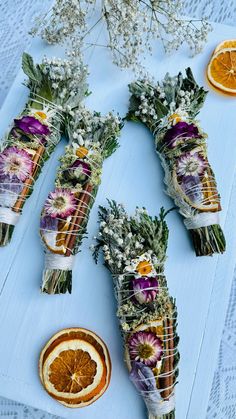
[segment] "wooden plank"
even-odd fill
[[[40,349],[48,338],[60,328],[76,325],[89,328],[101,335],[108,345],[113,363],[113,371],[110,387],[101,399],[81,412],[83,419],[110,419],[111,407],[113,419],[127,419],[127,414],[132,408],[132,417],[139,419],[145,417],[143,404],[129,380],[123,361],[122,346],[116,316],[111,277],[102,265],[95,266],[88,248],[97,229],[97,210],[99,204],[105,205],[107,197],[125,203],[128,211],[133,212],[136,205],[146,206],[153,215],[159,211],[160,206],[171,207],[172,203],[163,191],[163,171],[154,150],[153,138],[146,129],[136,124],[128,123],[122,133],[120,149],[105,163],[101,186],[89,222],[89,238],[83,242],[82,252],[78,255],[74,272],[73,294],[60,296],[41,295],[39,289],[43,264],[43,253],[38,234],[39,216],[44,200],[53,184],[57,156],[64,150],[61,144],[40,177],[33,195],[27,204],[10,246],[0,250],[1,276],[0,315],[0,391],[2,395],[64,417],[77,417],[80,412],[64,408],[51,399],[41,387],[37,373],[37,362]],[[203,127],[209,135],[209,156],[217,177],[223,208],[221,219],[226,230],[228,249],[224,256],[196,258],[182,221],[177,213],[171,213],[168,218],[170,234],[166,272],[172,295],[176,296],[179,314],[179,325],[181,361],[179,383],[177,387],[177,419],[204,418],[219,346],[233,272],[235,243],[234,233],[236,226],[234,214],[235,198],[234,182],[236,151],[235,100],[211,92],[199,117]],[[94,92],[87,100],[88,107],[104,112],[114,109],[123,115],[126,111],[129,94],[126,85],[133,77],[129,72],[122,72],[111,64],[107,51],[98,49],[90,59],[90,89]],[[215,25],[204,53],[191,60],[184,52],[165,58],[160,52],[148,61],[148,66],[157,79],[161,79],[168,70],[173,74],[191,65],[198,82],[206,85],[204,74],[206,63],[215,44],[223,38],[234,37],[234,29],[221,25]],[[25,92],[24,88],[18,86],[23,74],[19,75],[0,114],[0,120],[8,122],[20,110],[16,98]],[[46,52],[55,56],[55,50],[36,41],[33,48],[34,56],[41,56]]]

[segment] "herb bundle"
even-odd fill
[[[94,257],[97,262],[100,249],[103,251],[104,263],[111,273],[113,277],[115,292],[118,304],[117,315],[119,319],[124,345],[126,363],[130,373],[130,378],[138,391],[145,401],[150,419],[175,419],[175,386],[177,382],[179,354],[177,346],[179,339],[176,332],[177,324],[177,312],[174,299],[169,295],[164,270],[168,237],[168,229],[165,219],[166,213],[162,207],[159,217],[150,217],[145,209],[137,209],[134,216],[129,217],[123,207],[111,200],[109,209],[101,207],[99,212],[100,228],[96,245],[93,249]]]
[[[9,132],[1,147],[0,158],[0,245],[4,246],[10,241],[15,225],[18,221],[25,202],[32,192],[36,180],[44,163],[49,157],[60,139],[64,116],[64,111],[74,109],[87,93],[86,76],[87,71],[81,61],[71,59],[67,60],[55,59],[50,60],[45,58],[41,64],[34,65],[33,60],[28,54],[24,53],[22,61],[23,70],[28,77],[27,86],[30,91],[29,99],[21,115],[15,119]]]
[[[207,145],[206,140],[207,136],[202,130],[195,118],[203,104],[207,93],[203,88],[197,85],[190,68],[187,68],[185,77],[180,73],[175,77],[171,77],[167,74],[162,83],[158,83],[154,86],[147,80],[141,80],[130,84],[129,88],[131,93],[129,112],[126,119],[142,122],[148,127],[153,134],[157,153],[160,157],[165,174],[166,192],[174,201],[183,217],[186,228],[190,231],[195,251],[197,256],[210,255],[224,252],[226,244],[223,232],[219,224],[219,211],[221,211],[220,199],[214,174],[207,157]]]
[[[78,253],[81,242],[86,233],[86,228],[90,211],[95,199],[101,179],[103,161],[110,156],[118,147],[118,138],[122,125],[119,118],[110,113],[104,117],[97,112],[91,112],[81,107],[67,114],[66,129],[70,144],[66,148],[65,154],[60,160],[60,166],[56,178],[54,191],[50,192],[42,211],[40,229],[40,233],[46,249],[46,260],[43,278],[42,291],[51,294],[71,292],[72,286],[72,270],[74,255]]]

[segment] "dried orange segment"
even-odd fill
[[[82,389],[87,387],[93,383],[97,368],[96,363],[87,352],[80,349],[76,350],[66,350],[60,353],[59,357],[56,357],[50,366],[50,372],[49,377],[50,381],[56,389],[57,391],[65,393],[79,393]]]
[[[236,39],[232,39],[223,41],[219,44],[218,44],[214,51],[214,54],[219,51],[226,48],[236,48]]]
[[[41,230],[40,233],[42,239],[48,249],[55,254],[60,254],[64,255],[65,254],[67,249],[65,245],[65,240],[67,235],[68,229],[70,225],[71,217],[68,217],[68,220],[64,221],[59,221],[58,226],[58,231],[56,230]]]
[[[181,184],[179,183],[178,176],[175,170],[173,170],[172,176],[174,187],[177,192],[191,207],[195,208],[200,211],[207,212],[216,212],[220,210],[220,206],[215,184],[210,180],[207,176],[202,179],[202,186],[199,190],[199,194],[200,196],[198,200],[194,201],[192,197],[187,194],[183,189]],[[197,191],[196,187],[194,191]]]
[[[49,394],[59,402],[68,407],[82,407],[92,403],[100,397],[105,391],[109,385],[111,369],[110,357],[105,343],[94,333],[85,329],[77,328],[62,330],[51,338],[42,351],[40,356],[39,367],[40,376],[43,386]]]
[[[207,75],[208,79],[213,86],[222,91],[231,94],[236,94],[236,48],[227,48],[220,50],[215,54],[214,54],[209,63],[207,69]]]

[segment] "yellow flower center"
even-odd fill
[[[177,123],[181,121],[181,118],[179,114],[175,113],[173,113],[173,114],[169,116],[168,120]]]
[[[41,111],[37,111],[36,113],[35,111],[35,115],[44,120],[47,119],[47,114],[45,112]]]
[[[76,150],[76,155],[80,158],[84,158],[88,153],[88,149],[85,147],[82,146],[80,147]]]
[[[154,351],[151,345],[147,344],[148,343],[143,343],[138,346],[138,354],[141,359],[149,359],[154,353]]]
[[[137,272],[142,276],[144,276],[148,274],[152,271],[152,267],[149,261],[145,260],[140,262],[139,263],[136,268]]]

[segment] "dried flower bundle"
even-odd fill
[[[54,191],[50,192],[43,209],[41,217],[40,233],[46,249],[46,262],[43,277],[42,291],[51,294],[71,292],[72,284],[72,270],[74,255],[78,253],[81,242],[86,233],[86,228],[90,211],[95,199],[101,179],[103,161],[112,154],[118,147],[118,138],[122,125],[119,118],[110,113],[104,117],[96,112],[91,112],[80,106],[75,110],[68,113],[66,124],[66,129],[70,144],[66,148],[65,154],[60,160],[60,166],[56,178]]]
[[[159,217],[150,217],[145,209],[137,209],[134,216],[129,217],[123,207],[113,201],[109,203],[109,208],[100,207],[99,215],[100,227],[96,246],[92,247],[96,262],[101,249],[103,253],[105,266],[109,269],[113,277],[115,292],[118,304],[117,314],[120,321],[121,331],[124,343],[125,357],[131,380],[146,403],[149,419],[175,419],[175,386],[177,382],[179,354],[177,346],[179,339],[176,332],[177,324],[177,312],[174,299],[170,297],[164,272],[164,266],[168,237],[168,228],[165,221],[166,213],[162,207]]]
[[[60,139],[65,110],[70,110],[80,102],[87,92],[86,77],[86,70],[81,61],[77,60],[44,59],[41,64],[34,65],[32,58],[24,52],[22,63],[23,70],[28,77],[27,86],[30,91],[29,99],[21,115],[15,119],[9,132],[1,147],[0,160],[0,245],[4,246],[10,241],[15,225],[18,221],[25,202],[32,192],[36,180],[44,163],[51,154]]]
[[[167,74],[162,83],[152,84],[146,79],[131,83],[129,87],[131,94],[129,111],[127,118],[134,121],[143,122],[153,134],[157,153],[160,157],[165,174],[166,192],[174,201],[183,217],[186,228],[190,231],[195,251],[197,256],[211,255],[215,253],[224,253],[226,245],[224,235],[219,223],[219,211],[221,211],[220,199],[214,174],[207,157],[207,145],[206,140],[207,136],[202,130],[198,122],[195,118],[203,104],[207,91],[197,85],[190,68],[187,68],[185,77],[180,73],[175,77],[171,77]]]
[[[140,67],[141,57],[147,51],[152,52],[152,40],[161,40],[167,52],[178,49],[183,43],[187,43],[193,53],[198,53],[206,41],[208,33],[212,26],[204,20],[195,20],[181,17],[183,5],[181,0],[114,0],[104,0],[100,1],[92,0],[56,0],[51,10],[43,16],[38,18],[34,27],[31,32],[34,35],[38,34],[45,40],[51,44],[67,42],[73,52],[75,44],[84,46],[93,45],[109,48],[114,63],[123,68],[131,67],[135,70]],[[94,45],[93,34],[99,24],[102,30],[105,26],[107,33],[107,43],[99,44],[99,38]]]

